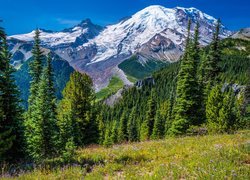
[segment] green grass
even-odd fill
[[[167,63],[161,62],[163,61],[150,60],[145,64],[143,65],[139,62],[138,61],[136,56],[134,56],[127,60],[126,60],[120,64],[119,63],[118,67],[123,70],[128,77],[133,77],[136,79],[142,79],[146,77],[151,75],[154,72],[165,66],[166,66]]]
[[[99,101],[103,99],[108,97],[110,94],[115,93],[120,89],[122,88],[124,84],[123,83],[123,82],[119,77],[115,76],[113,76],[110,81],[108,86],[97,93],[96,92],[96,97],[97,101]]]
[[[21,174],[18,179],[100,179],[244,179],[250,179],[250,131],[243,131],[233,135],[196,136],[179,138],[169,138],[165,140],[141,142],[114,146],[109,148],[100,147],[98,146],[79,149],[75,158],[78,162],[82,162],[83,166],[67,167],[60,169],[49,171],[38,169],[29,173]]]

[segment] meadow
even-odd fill
[[[116,145],[107,148],[100,146],[92,146],[78,150],[73,158],[75,163],[54,169],[46,168],[36,168],[29,172],[24,172],[16,177],[2,176],[2,179],[14,178],[19,179],[86,179],[245,179],[250,179],[250,131],[241,131],[237,133],[229,135],[225,134],[221,135],[194,136],[175,138],[168,138],[163,140],[129,143],[120,145]]]

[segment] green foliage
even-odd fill
[[[118,125],[117,121],[114,121],[112,124],[111,137],[110,136],[112,143],[113,144],[114,144],[118,142],[117,135],[118,137],[118,131],[117,130],[118,128],[117,123]]]
[[[198,119],[198,113],[199,103],[201,100],[198,96],[199,89],[197,75],[197,68],[199,57],[199,45],[198,41],[199,37],[198,28],[199,26],[197,25],[196,29],[195,38],[193,42],[188,36],[185,53],[181,61],[180,69],[178,75],[177,85],[176,90],[176,98],[174,108],[175,115],[174,120],[170,129],[168,130],[170,135],[180,135],[185,133],[188,128],[190,124],[199,124]],[[190,32],[190,24],[188,30]]]
[[[153,131],[151,137],[153,139],[161,139],[164,135],[164,128],[165,122],[163,117],[160,112],[160,110],[157,110],[156,113],[154,124]]]
[[[26,146],[26,151],[31,159],[35,161],[40,161],[46,158],[55,156],[57,150],[58,140],[58,132],[56,114],[56,101],[54,85],[53,78],[53,70],[51,62],[52,61],[50,53],[48,56],[46,67],[43,66],[43,57],[40,45],[39,30],[37,30],[35,37],[35,42],[32,53],[33,53],[34,59],[30,64],[30,75],[31,75],[29,103],[28,111],[26,115],[25,124],[25,135],[27,147]]]
[[[97,119],[96,120],[98,124],[98,129],[99,139],[98,143],[101,144],[103,144],[105,137],[105,128],[104,119],[102,114],[98,114],[100,115],[97,115]]]
[[[54,79],[53,77],[54,82],[54,86],[56,93],[56,98],[60,100],[62,97],[62,91],[65,87],[67,82],[68,82],[70,75],[74,70],[69,64],[67,61],[63,60],[57,55],[56,54],[51,52],[52,58],[52,64],[54,75]],[[22,64],[22,65],[14,74],[17,86],[21,90],[20,93],[20,97],[23,101],[22,102],[23,107],[28,108],[28,98],[30,94],[29,90],[30,88],[31,75],[29,73],[29,64],[34,60],[34,56],[28,60]],[[43,65],[46,65],[46,58],[44,54],[43,57]]]
[[[76,147],[74,143],[73,137],[72,139],[71,137],[70,140],[69,138],[65,145],[65,148],[62,153],[62,157],[64,161],[64,162],[68,163],[72,161],[73,158],[76,153],[75,151]]]
[[[22,157],[23,153],[23,127],[22,110],[19,104],[20,103],[19,96],[19,91],[15,83],[14,75],[13,74],[15,71],[10,63],[11,55],[8,49],[7,40],[4,30],[0,27],[0,146],[0,160],[8,160],[15,161]]]
[[[128,140],[127,127],[127,122],[126,111],[124,111],[121,116],[119,123],[118,132],[118,142],[121,143],[127,140]]]
[[[133,56],[129,59],[124,61],[120,64],[117,66],[125,72],[125,74],[129,76],[137,79],[142,79],[146,77],[151,75],[154,72],[167,65],[166,64],[166,63],[162,61],[152,60],[147,61],[146,63],[142,65],[139,61],[138,58],[139,57]]]
[[[112,134],[111,128],[112,130],[112,123],[111,123],[106,127],[105,132],[105,136],[103,144],[104,146],[108,147],[114,144],[113,143],[111,136]]]
[[[189,46],[182,59],[185,59],[185,61],[170,64],[153,74],[151,79],[149,78],[142,80],[140,88],[136,87],[129,88],[122,93],[122,99],[112,107],[102,106],[100,110],[103,114],[104,122],[107,123],[115,120],[119,122],[118,131],[119,138],[119,132],[120,122],[124,122],[128,119],[127,115],[130,115],[133,108],[137,108],[135,117],[138,134],[141,140],[152,138],[154,124],[152,126],[152,132],[148,138],[147,118],[149,110],[148,104],[151,98],[151,93],[155,92],[154,98],[155,106],[154,115],[159,110],[160,117],[165,123],[163,128],[166,136],[180,134],[185,134],[189,128],[189,126],[198,128],[202,126],[201,131],[207,132],[205,127],[207,122],[206,115],[206,105],[210,89],[219,84],[237,84],[242,86],[241,91],[244,91],[244,86],[249,84],[249,55],[250,43],[243,40],[239,40],[227,39],[213,43],[214,47],[208,46],[202,49],[198,44],[197,39],[199,39],[198,26],[196,27],[194,39],[188,38]],[[233,106],[230,121],[235,117],[239,125],[242,129],[246,128],[249,121],[249,106],[247,102],[249,95],[244,95],[240,104],[238,101],[239,94],[246,94],[242,92],[235,92],[235,96],[232,101]],[[208,59],[209,52],[212,60],[216,59],[220,62],[216,63],[217,68],[215,79],[206,79],[205,74],[210,69],[204,69],[204,65]],[[240,127],[235,127],[235,122],[228,132],[230,132]],[[219,53],[213,53],[209,51],[214,51],[215,47],[218,49]],[[222,93],[221,103],[224,99],[226,94]],[[155,122],[158,115],[152,118],[154,123]],[[215,33],[214,41],[218,40]],[[177,109],[180,113],[175,113]],[[142,138],[145,133],[146,138]],[[124,113],[126,117],[124,120]]]
[[[236,103],[234,95],[231,89],[227,92],[222,93],[221,86],[217,85],[217,86],[213,87],[210,93],[209,94],[208,99],[206,105],[206,111],[207,121],[208,131],[211,133],[217,133],[234,132],[239,126],[239,116],[237,117]]]
[[[94,119],[91,115],[91,107],[92,107],[91,103],[94,97],[94,93],[92,87],[92,81],[87,74],[82,74],[78,72],[74,72],[70,77],[70,79],[63,91],[63,98],[59,105],[58,112],[58,125],[60,130],[61,142],[61,147],[65,147],[66,143],[72,138],[75,145],[77,146],[81,146],[89,143],[87,139],[90,136],[94,134],[92,134],[93,126],[92,128],[93,122],[95,125]]]
[[[118,90],[122,88],[124,84],[123,83],[123,82],[119,77],[113,76],[110,81],[108,86],[100,91],[96,93],[96,97],[97,101],[98,101],[102,100],[106,98],[112,94],[117,92]]]
[[[221,90],[221,86],[218,85],[213,88],[212,89],[209,94],[208,97],[206,105],[206,114],[208,130],[211,132],[215,132],[219,131],[220,127],[218,126],[219,122],[218,120],[219,116],[219,112],[222,106],[223,96]]]
[[[137,109],[133,108],[129,116],[128,120],[127,129],[128,139],[130,142],[137,141],[138,139],[138,133],[136,117],[136,110]]]
[[[154,120],[156,112],[156,108],[155,95],[155,91],[153,90],[151,94],[151,96],[149,100],[148,101],[148,105],[146,113],[146,115],[145,119],[142,124],[140,134],[140,140],[148,140],[152,134],[153,129],[154,125]]]

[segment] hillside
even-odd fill
[[[37,168],[32,172],[22,172],[16,179],[38,179],[55,179],[114,179],[182,179],[250,179],[250,146],[249,142],[250,134],[249,130],[231,135],[199,136],[176,138],[169,138],[164,140],[118,145],[108,148],[96,146],[90,147],[83,149],[78,149],[77,153],[73,159],[72,164],[61,168],[57,168],[53,167],[54,170],[49,169],[49,165],[44,168]],[[2,178],[8,179],[7,175]],[[52,163],[55,167],[56,161]]]
[[[115,104],[114,108],[110,108],[110,110],[106,112],[107,121],[114,119],[121,119],[121,111],[126,111],[130,112],[133,107],[136,107],[138,112],[136,116],[137,118],[141,119],[145,118],[145,113],[147,109],[147,103],[153,90],[157,95],[153,96],[156,103],[157,101],[157,107],[165,107],[164,103],[168,101],[173,101],[171,99],[174,95],[174,91],[176,84],[176,79],[178,72],[179,62],[170,64],[158,71],[153,74],[154,84],[146,79],[142,81],[143,86],[139,88],[135,87],[129,89],[123,92],[123,98],[119,102]],[[242,86],[246,86],[250,84],[249,76],[250,68],[249,70],[250,64],[249,54],[250,45],[249,41],[242,40],[238,39],[226,39],[221,42],[222,52],[222,61],[220,64],[222,71],[220,74],[221,81],[231,85],[235,84],[236,90]],[[203,48],[203,52],[206,54],[209,48]],[[115,118],[108,118],[113,117]]]

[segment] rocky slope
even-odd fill
[[[250,28],[245,28],[243,29],[242,29],[239,31],[232,35],[232,39],[233,38],[237,39],[250,40]]]
[[[116,24],[108,26],[104,28],[94,24],[89,20],[85,20],[80,24],[72,28],[64,30],[60,32],[47,31],[41,29],[41,38],[43,47],[50,49],[63,59],[67,60],[74,69],[83,72],[87,72],[92,78],[97,91],[108,85],[110,78],[118,73],[121,74],[117,69],[119,64],[134,55],[138,58],[138,62],[144,65],[149,61],[159,60],[167,62],[177,61],[183,52],[187,31],[187,27],[188,19],[191,19],[193,23],[191,30],[193,35],[195,23],[198,21],[200,24],[201,37],[200,42],[203,45],[207,45],[212,39],[212,35],[215,29],[216,19],[194,8],[185,8],[177,7],[172,9],[159,6],[149,6],[130,17]],[[9,36],[11,50],[13,54],[13,64],[20,66],[23,62],[31,57],[30,50],[33,42],[34,31],[27,34]],[[231,32],[222,27],[221,38],[225,38],[229,36]],[[128,84],[129,80],[123,77],[124,83]]]

